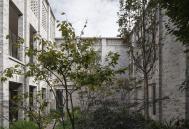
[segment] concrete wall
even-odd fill
[[[159,120],[161,114],[160,114],[159,110],[162,110],[162,120],[164,121],[168,121],[175,118],[185,118],[186,112],[188,109],[186,109],[186,94],[185,90],[181,90],[181,87],[185,80],[186,82],[186,72],[187,68],[186,61],[186,54],[185,52],[186,48],[181,42],[177,41],[175,36],[168,34],[167,29],[165,26],[168,20],[168,18],[164,13],[164,11],[161,11],[162,15],[156,17],[159,21],[161,20],[157,26],[157,32],[156,39],[158,47],[157,50],[157,55],[158,57],[156,62],[154,71],[155,71],[152,77],[149,81],[150,84],[154,84],[156,86],[155,91],[155,95],[156,99],[155,106],[156,112],[154,115],[153,110],[153,103],[152,105],[153,99],[153,85],[150,85],[149,88],[150,111],[150,116],[154,119]],[[143,91],[143,84],[140,84],[139,89],[138,87],[136,91],[138,101],[143,99],[144,92]],[[143,76],[139,74],[135,71],[132,76],[138,77],[138,76],[142,77]],[[160,91],[162,94],[162,98],[159,97],[160,94],[159,91],[160,85],[162,88]],[[159,104],[160,104],[159,101],[163,102],[162,103],[162,109]],[[159,47],[160,41],[162,46],[163,47]],[[134,36],[133,39],[135,38]]]
[[[169,98],[164,100],[163,99],[162,116],[163,120],[169,120],[175,118],[185,118],[185,93],[184,89],[182,92],[181,87],[186,78],[186,53],[184,52],[185,48],[181,42],[176,41],[176,38],[168,33],[166,28],[165,25],[167,23],[168,17],[164,15],[163,14],[162,21],[163,19],[162,38],[162,87],[162,97],[165,98]],[[158,84],[157,80],[156,83]]]
[[[41,10],[42,10],[40,6],[43,0],[39,0],[39,4],[38,15],[35,15],[33,11],[31,9],[31,0],[12,0],[12,2],[16,7],[22,14],[22,15],[19,20],[19,27],[18,25],[19,31],[19,36],[21,36],[24,40],[25,41],[22,47],[19,52],[22,56],[21,55],[21,60],[19,60],[9,55],[9,40],[5,38],[9,33],[9,1],[11,0],[0,0],[0,39],[1,43],[0,48],[0,68],[1,72],[5,69],[9,67],[13,66],[17,64],[22,65],[24,66],[28,61],[29,63],[29,58],[25,56],[24,57],[25,48],[29,48],[30,30],[30,26],[32,26],[36,31],[36,32],[44,38],[49,40],[54,41],[54,39],[48,35],[44,36],[42,31],[41,30],[42,26],[41,19]],[[9,81],[14,82],[22,84],[21,92],[24,93],[29,92],[29,86],[34,86],[39,90],[41,90],[41,86],[39,84],[35,83],[34,83],[32,78],[25,78],[22,76],[15,75],[14,77],[10,79],[6,82],[2,83],[0,87],[0,115],[3,117],[0,117],[0,126],[8,127],[9,125],[9,120],[8,122],[9,116]],[[48,16],[47,23],[50,24],[50,16],[53,17],[53,18],[55,22],[54,14],[53,16],[52,11],[47,0]],[[24,113],[25,112],[21,112],[19,116],[20,120],[25,118]],[[48,28],[46,33],[50,33],[50,25],[48,25]],[[47,86],[42,86],[44,87],[48,90]],[[28,100],[25,102],[28,103]],[[55,25],[54,28],[55,30]]]
[[[123,68],[128,67],[129,61],[129,57],[127,51],[127,47],[126,45],[121,38],[112,37],[103,37],[101,38],[96,38],[94,45],[93,44],[94,49],[98,52],[101,57],[101,61],[102,65],[105,65],[105,59],[108,54],[110,51],[115,53],[116,51],[120,56],[118,63],[118,66],[117,64],[116,69],[119,68]],[[73,94],[73,98],[74,106],[81,106],[81,104],[79,100],[80,99],[79,96],[78,92],[76,92]],[[114,99],[116,99],[116,101],[121,101],[121,98],[123,98],[123,94],[121,94],[120,92],[114,96]],[[123,74],[120,76],[117,77],[120,79],[124,79],[129,76],[127,74]],[[56,42],[60,44],[62,41],[63,43],[63,39],[59,38],[55,40],[57,41]],[[84,39],[90,39],[90,37],[84,37]],[[124,100],[125,102],[125,97]]]

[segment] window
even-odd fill
[[[36,44],[34,40],[34,37],[36,33],[36,31],[30,24],[30,46],[29,46],[31,50],[33,50],[37,48]],[[30,58],[29,61],[30,63],[34,63],[34,57],[32,53],[29,58]]]
[[[56,103],[56,109],[57,109],[63,106],[63,90],[56,90],[56,94],[57,98]]]
[[[44,88],[42,88],[42,99],[44,99],[45,101],[46,97],[46,89]]]
[[[34,107],[35,97],[34,99],[35,95],[35,87],[33,86],[29,86],[29,110],[33,111],[32,110],[36,107]],[[33,118],[33,117],[29,115],[29,118],[32,122]]]
[[[17,98],[19,94],[19,90],[21,86],[21,84],[12,82],[9,82],[9,120],[10,122],[14,122],[18,120],[19,118],[19,109],[18,100],[15,98]]]
[[[152,85],[152,102],[153,110],[152,108],[153,112],[153,115],[156,115],[156,84],[154,82]]]
[[[21,57],[20,52],[21,54],[20,48],[18,44],[19,35],[18,34],[19,30],[19,26],[18,28],[20,22],[19,22],[22,15],[20,12],[12,2],[10,2],[9,13],[9,54],[13,57],[17,59],[21,60]]]
[[[34,106],[34,97],[35,87],[33,86],[29,86],[29,106],[32,107]]]

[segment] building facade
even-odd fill
[[[95,37],[94,43],[92,47],[93,47],[98,54],[100,58],[100,63],[103,65],[105,65],[106,62],[105,59],[109,52],[118,53],[120,56],[118,62],[117,66],[116,64],[116,69],[119,68],[124,68],[128,67],[129,63],[129,56],[127,52],[128,50],[126,42],[125,44],[122,38],[116,37],[97,37],[96,39]],[[73,100],[74,106],[78,106],[82,108],[81,109],[85,107],[88,101],[85,101],[86,98],[84,97],[80,97],[79,92],[81,91],[77,91],[73,93]],[[114,94],[110,97],[112,98],[117,102],[121,102],[121,100],[125,102],[126,100],[127,102],[126,97],[124,93],[119,92],[119,93]],[[124,74],[120,75],[116,78],[120,79],[124,80],[123,81],[128,78],[128,76],[127,72]],[[63,39],[61,38],[56,38],[56,43],[60,43],[59,44],[63,42]],[[94,39],[93,37],[82,37],[82,39]],[[62,89],[62,95],[66,95],[63,92],[64,89]],[[103,100],[101,99],[103,98],[99,98],[99,101]],[[70,86],[74,84],[70,83]],[[59,92],[60,90],[63,87],[60,87]],[[128,84],[124,83],[125,86]]]
[[[149,95],[150,113],[150,117],[156,120],[164,121],[168,121],[175,118],[182,119],[189,119],[189,92],[187,87],[188,83],[188,47],[184,45],[180,42],[176,40],[176,37],[168,33],[166,26],[168,22],[169,18],[165,15],[165,10],[157,11],[157,22],[158,22],[156,35],[155,40],[157,47],[157,60],[154,67],[153,74],[149,80]],[[135,85],[134,96],[131,98],[135,98],[135,102],[139,104],[143,105],[144,91],[143,83],[141,84]],[[136,66],[132,64],[132,72],[131,77],[136,79],[139,75],[142,79],[142,75],[137,73]],[[130,63],[134,61],[130,58]],[[137,29],[133,31],[138,31]]]
[[[25,56],[25,49],[31,47],[36,47],[40,49],[41,46],[34,41],[33,37],[36,33],[46,40],[55,41],[55,18],[50,6],[47,0],[0,0],[0,42],[0,69],[2,73],[5,69],[18,64],[24,66],[26,63],[35,61],[32,57]],[[23,76],[18,75],[14,75],[14,77],[5,82],[0,84],[0,126],[5,127],[9,127],[9,122],[13,122],[19,119],[26,119],[26,116],[24,115],[24,111],[20,110],[16,112],[11,112],[15,105],[11,103],[11,99],[16,95],[23,93],[28,93],[32,96],[38,92],[36,91],[42,91],[45,99],[48,99],[50,94],[48,93],[50,92],[47,86],[41,83],[34,83],[33,78],[26,78]],[[24,39],[24,43],[19,47],[16,46],[16,41],[20,38]],[[25,103],[32,104],[32,100],[28,99]],[[7,40],[7,36],[9,37]]]
[[[165,24],[168,19],[168,17],[163,14],[157,18],[161,21],[158,26],[158,34],[156,38],[157,40],[158,48],[157,52],[158,58],[156,62],[154,75],[150,81],[149,91],[150,109],[150,114],[153,119],[165,120],[169,120],[172,118],[189,118],[189,90],[181,87],[185,84],[188,84],[189,71],[188,67],[189,61],[189,54],[187,50],[188,48],[177,41],[175,37],[167,33]],[[0,70],[2,73],[5,69],[18,64],[23,66],[29,62],[34,62],[33,58],[25,56],[25,49],[31,47],[36,47],[40,49],[41,47],[38,43],[34,42],[33,37],[35,34],[39,34],[43,38],[51,41],[62,42],[63,39],[55,39],[55,18],[47,0],[0,0]],[[24,76],[14,75],[14,77],[0,84],[0,127],[9,127],[9,123],[21,119],[27,119],[23,110],[19,110],[13,113],[11,111],[14,106],[9,100],[20,93],[28,93],[33,97],[38,91],[42,92],[44,99],[48,99],[50,103],[50,108],[55,108],[56,104],[52,94],[51,95],[50,90],[43,82],[34,83],[33,78],[25,78]],[[101,57],[102,65],[105,61],[105,57],[110,51],[117,52],[120,56],[117,67],[130,67],[132,60],[128,53],[127,54],[128,48],[127,43],[124,43],[122,38],[101,37],[103,38],[97,38],[97,41],[94,45],[94,47]],[[134,90],[134,100],[139,101],[143,98],[143,86],[137,86]],[[80,105],[78,93],[73,94],[74,105],[76,106]],[[118,100],[130,101],[126,94],[118,94]],[[16,40],[20,37],[24,39],[24,43],[19,48],[15,44]],[[127,73],[121,76],[121,78],[127,78],[136,75],[135,70],[132,75]],[[64,89],[56,89],[56,94],[61,97]],[[29,98],[26,102],[28,105],[33,103]],[[7,40],[7,34],[9,38]],[[59,103],[62,103],[61,99]]]

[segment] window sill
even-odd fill
[[[8,57],[8,58],[13,61],[22,65],[25,65],[25,63],[11,56]]]

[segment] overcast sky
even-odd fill
[[[110,37],[114,37],[118,35],[117,29],[118,31],[117,19],[118,21],[117,13],[119,9],[119,0],[49,0],[49,1],[57,19],[58,20],[66,19],[70,21],[73,25],[77,34],[80,32],[84,25],[86,20],[88,21],[87,27],[85,31],[85,36],[95,36]],[[59,15],[63,12],[67,14],[64,16]]]

